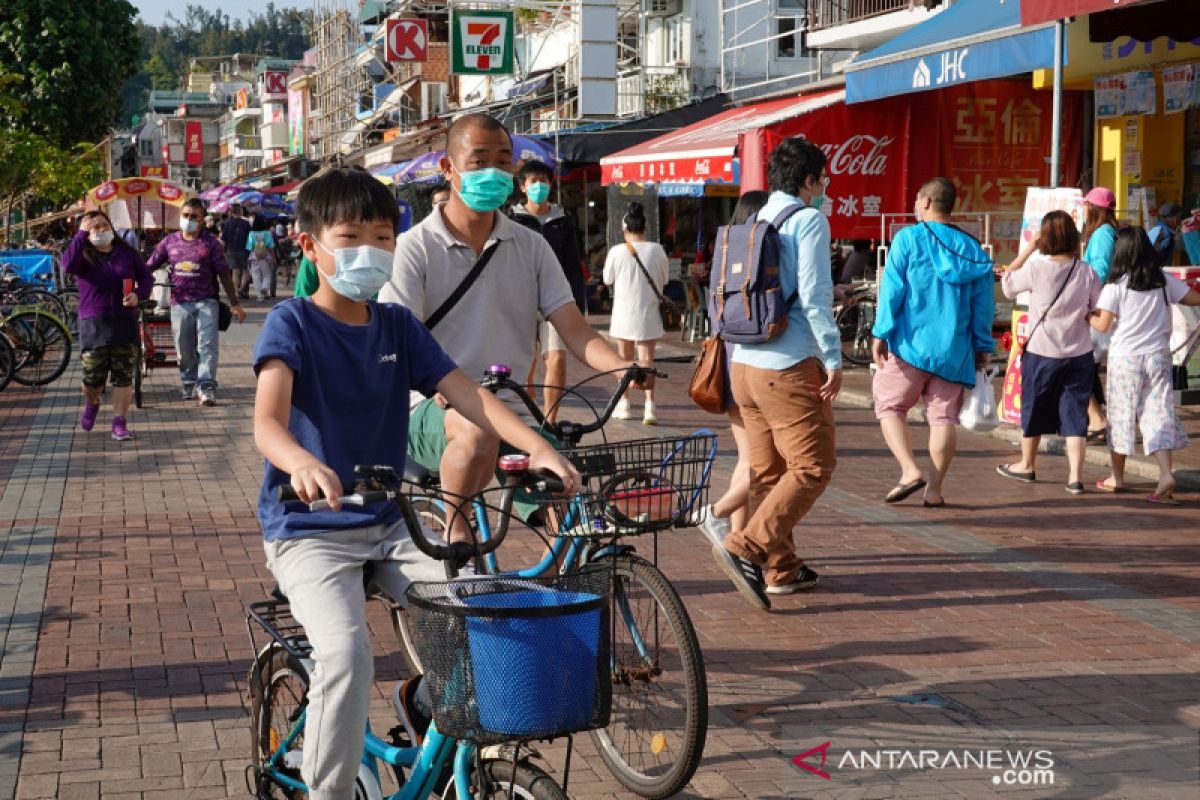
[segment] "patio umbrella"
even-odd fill
[[[178,228],[178,211],[193,194],[190,190],[165,180],[150,178],[126,178],[107,181],[89,190],[85,198],[85,209],[90,210],[105,210],[116,228]]]
[[[441,180],[440,160],[445,154],[445,150],[438,150],[418,157],[410,162],[391,177],[395,183],[434,182]],[[514,164],[534,160],[540,161],[553,169],[559,161],[551,144],[539,139],[518,135],[512,136],[514,152]]]
[[[255,190],[241,192],[229,199],[230,204],[239,204],[251,212],[256,212],[264,210],[275,211],[280,211],[285,208],[286,200],[279,195],[266,193]]]

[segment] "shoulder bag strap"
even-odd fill
[[[666,302],[666,300],[654,282],[639,256],[636,249],[633,244],[626,242],[626,247],[635,260],[642,274],[651,287],[660,302]]]
[[[480,255],[472,269],[446,300],[425,321],[426,328],[431,330],[442,321],[464,296],[478,278],[484,268],[491,259],[500,243],[498,239]]]
[[[1050,311],[1061,296],[1075,269],[1079,262],[1077,258],[1073,260],[1071,267],[1050,303],[1047,306],[1037,323],[1026,338],[1025,344],[1020,347],[1020,352],[1023,353],[1034,334],[1049,314]]]

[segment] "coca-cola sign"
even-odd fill
[[[871,136],[864,133],[850,137],[840,144],[825,144],[820,146],[827,158],[827,171],[833,175],[878,177],[884,175],[887,169],[888,159],[887,149],[895,140],[890,136]]]

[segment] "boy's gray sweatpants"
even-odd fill
[[[410,582],[445,580],[445,566],[417,551],[402,521],[391,525],[322,532],[296,539],[265,543],[267,563],[289,601],[294,618],[303,625],[311,643],[316,666],[311,675],[304,737],[302,774],[312,800],[342,800],[353,796],[354,781],[362,755],[373,676],[373,658],[365,617],[363,566],[374,561],[373,582],[390,597],[401,601]]]

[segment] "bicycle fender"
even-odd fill
[[[586,563],[590,564],[595,563],[604,558],[636,553],[635,546],[624,544],[609,544],[589,554]]]

